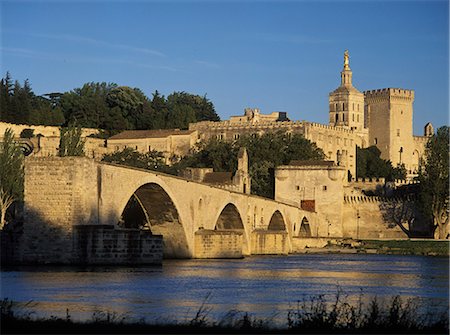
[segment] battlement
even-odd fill
[[[386,181],[385,182],[385,178],[379,177],[381,178],[377,178],[373,177],[375,178],[360,178],[354,179],[351,181],[351,185],[355,185],[356,186],[359,184],[364,185],[373,184],[377,184],[384,185]]]
[[[306,122],[307,125],[313,128],[318,128],[325,129],[329,130],[336,131],[347,134],[354,134],[354,131],[350,129],[348,129],[341,127],[337,126],[333,126],[322,124],[311,122]]]
[[[189,123],[189,130],[199,130],[203,129],[214,130],[221,130],[244,129],[274,128],[300,127],[304,125],[305,122],[299,121],[263,121],[255,123],[250,122],[246,121],[238,122],[230,122],[229,120],[216,122],[212,121],[204,121],[196,123]]]
[[[430,138],[431,137],[425,136],[418,136],[414,135],[413,137],[413,141],[420,143],[427,143]]]
[[[385,97],[398,97],[414,99],[414,90],[410,90],[398,88],[385,88],[381,89],[369,90],[363,92],[366,98]]]
[[[375,203],[379,204],[386,203],[398,203],[406,201],[411,201],[413,200],[413,196],[398,197],[388,197],[374,196],[358,195],[352,196],[354,195],[344,195],[344,204],[352,204]]]

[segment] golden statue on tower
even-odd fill
[[[345,50],[344,55],[344,69],[349,69],[349,54],[348,50]]]

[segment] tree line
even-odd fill
[[[109,135],[122,130],[139,129],[163,129],[174,128],[187,129],[189,123],[209,120],[214,121],[220,120],[211,101],[206,97],[183,92],[175,92],[165,97],[156,90],[149,99],[139,88],[133,88],[126,86],[120,86],[114,83],[105,83],[91,82],[67,92],[55,92],[38,96],[33,92],[29,80],[25,80],[22,85],[18,80],[14,81],[8,71],[0,82],[0,121],[19,124],[65,126],[74,123],[81,127],[104,129]]]

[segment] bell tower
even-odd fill
[[[335,90],[329,94],[329,124],[332,126],[339,126],[354,130],[364,130],[364,94],[357,90],[352,83],[352,72],[349,63],[349,54],[348,50],[345,50],[344,55],[344,64],[343,69],[341,72],[341,85]]]

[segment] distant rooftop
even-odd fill
[[[191,130],[169,129],[163,129],[161,130],[130,130],[124,131],[120,133],[109,138],[108,140],[131,139],[156,138],[163,138],[174,135],[188,135],[192,134],[195,130]]]
[[[211,173],[206,173],[203,180],[204,183],[209,183],[213,184],[220,183],[220,184],[227,183],[231,183],[232,179],[232,173],[230,172],[209,172]]]

